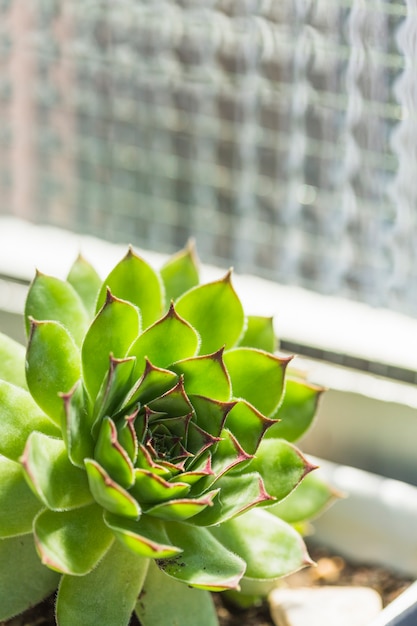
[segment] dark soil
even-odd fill
[[[367,586],[373,588],[381,595],[384,607],[401,593],[413,582],[411,578],[400,576],[383,568],[362,564],[358,565],[350,563],[341,557],[330,554],[324,549],[311,547],[310,554],[318,566],[305,569],[298,573],[285,579],[285,584],[292,586],[301,585],[346,585]],[[240,610],[226,606],[223,602],[221,594],[215,594],[215,599],[220,626],[273,626],[267,603],[247,610]],[[19,616],[5,622],[0,622],[0,626],[55,626],[54,613],[54,598],[50,597],[38,606]],[[140,622],[133,616],[129,626],[140,626]]]

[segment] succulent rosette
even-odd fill
[[[25,310],[27,350],[2,334],[0,343],[0,618],[5,619],[26,609],[57,589],[56,620],[62,626],[99,624],[113,626],[127,625],[134,610],[144,626],[192,625],[198,610],[200,626],[216,625],[217,621],[209,591],[241,589],[245,594],[263,594],[278,578],[309,563],[305,545],[293,526],[313,515],[329,499],[330,491],[319,482],[305,477],[313,467],[292,443],[310,425],[321,389],[293,376],[285,376],[291,358],[277,355],[271,318],[246,317],[229,272],[219,280],[200,285],[198,267],[190,246],[168,260],[158,273],[131,249],[102,282],[95,270],[80,256],[64,281],[38,272],[29,289]],[[301,497],[294,490],[303,479]]]

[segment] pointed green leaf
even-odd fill
[[[288,378],[286,382],[286,387],[283,402],[272,418],[279,420],[266,432],[266,437],[271,438],[281,438],[291,441],[295,441],[301,437],[310,426],[316,413],[320,396],[324,389],[304,381]]]
[[[32,432],[27,441],[21,460],[27,480],[33,491],[46,506],[55,511],[72,509],[91,503],[93,499],[89,489],[86,472],[75,466],[68,460],[65,444],[61,439],[53,438],[38,432]]]
[[[33,519],[40,509],[42,505],[40,501],[36,498],[28,486],[24,477],[21,465],[0,455],[0,537],[2,538],[25,534],[31,532]]]
[[[102,509],[94,504],[77,509],[61,512],[44,510],[35,518],[34,527],[34,536],[38,552],[43,563],[52,569],[64,573],[83,576],[92,570],[108,550],[113,540],[113,535],[104,523]]]
[[[93,456],[94,442],[91,432],[92,424],[92,420],[87,408],[88,400],[82,384],[80,380],[68,394],[62,394],[63,409],[62,426],[62,433],[66,446],[68,456],[72,464],[84,469],[84,459]]]
[[[60,323],[70,334],[77,345],[80,345],[89,322],[88,316],[80,297],[72,286],[68,283],[57,278],[45,275],[38,272],[30,287],[27,297],[25,307],[25,313],[26,329],[29,334],[30,327],[30,318],[40,321],[55,321]]]
[[[178,376],[172,372],[152,365],[149,360],[146,360],[145,370],[126,402],[126,406],[133,406],[138,400],[142,405],[148,403],[153,399],[162,395],[174,386],[178,380]]]
[[[89,328],[82,346],[82,365],[84,382],[91,398],[94,399],[98,393],[109,368],[109,361],[111,354],[116,359],[122,359],[126,357],[130,346],[140,332],[140,321],[137,309],[131,303],[115,298],[108,289],[105,302]]]
[[[0,540],[0,620],[6,620],[39,603],[57,588],[59,580],[59,575],[42,565],[36,552],[32,534],[15,537]]]
[[[291,358],[278,357],[263,351],[250,348],[237,348],[224,353],[224,361],[231,379],[233,394],[234,398],[241,398],[246,400],[265,415],[270,416],[275,412],[281,400],[283,394],[285,370],[287,365]]]
[[[105,415],[114,415],[120,410],[130,391],[135,363],[134,357],[128,357],[124,359],[116,359],[110,355],[108,372],[103,381],[95,402],[93,410],[94,423],[93,426],[93,434],[96,435],[97,428]]]
[[[246,347],[250,347],[266,351],[272,353],[277,349],[277,342],[274,330],[272,317],[252,316],[247,316],[247,325],[243,336],[239,341],[239,346]]]
[[[94,452],[94,458],[108,473],[110,477],[123,487],[127,488],[133,486],[135,479],[133,464],[127,453],[119,443],[117,429],[113,421],[107,417],[102,422],[96,446]]]
[[[175,363],[170,369],[184,377],[184,384],[187,394],[193,394],[207,396],[215,400],[224,401],[230,400],[231,392],[230,380],[223,361],[223,348],[215,353],[203,356],[189,358]]]
[[[131,490],[132,495],[137,499],[140,504],[156,504],[170,500],[181,498],[185,497],[190,490],[190,486],[186,483],[178,482],[169,482],[145,469],[135,468],[135,483]]]
[[[191,499],[190,498],[174,499],[151,507],[146,510],[146,513],[151,516],[168,521],[183,521],[191,518],[199,513],[207,507],[212,505],[213,500],[219,491],[217,489],[212,491],[208,492],[199,498]]]
[[[108,287],[116,297],[130,302],[138,307],[142,318],[143,328],[146,328],[162,316],[163,308],[163,293],[162,282],[157,274],[144,259],[135,254],[131,247],[125,257],[117,264],[104,281],[99,297],[97,305],[97,310],[101,307],[105,300],[105,292]]]
[[[195,287],[181,296],[176,303],[176,309],[179,315],[188,321],[197,331],[201,338],[200,354],[207,354],[218,351],[222,347],[229,349],[236,344],[242,333],[244,326],[244,314],[242,305],[231,283],[231,271],[223,279]]]
[[[219,626],[213,600],[209,592],[199,589],[192,588],[164,574],[154,563],[150,562],[147,576],[136,606],[136,612],[142,626],[179,626],[196,626],[196,619],[198,619],[198,626]],[[164,589],[164,599],[161,603],[160,589]]]
[[[23,388],[27,388],[25,372],[25,348],[19,343],[2,333],[0,333],[0,379],[4,380],[8,382]]]
[[[180,417],[189,414],[193,409],[192,405],[185,391],[183,381],[181,378],[176,385],[160,396],[153,400],[147,403],[150,409],[155,412],[166,413],[171,417]]]
[[[226,427],[232,432],[243,448],[249,454],[254,454],[267,429],[273,424],[273,421],[267,418],[247,402],[239,399],[231,409],[227,416],[226,423]]]
[[[201,428],[213,436],[218,437],[223,429],[227,415],[235,404],[235,402],[221,402],[208,397],[193,394],[189,394],[189,399],[193,407],[196,414],[196,421],[200,428]]]
[[[81,255],[79,255],[71,268],[67,278],[68,283],[72,285],[72,286],[78,294],[90,318],[94,316],[96,302],[102,281],[97,273],[90,263]]]
[[[140,506],[132,496],[123,488],[114,481],[104,469],[95,461],[91,459],[86,459],[85,463],[91,492],[96,502],[110,512],[134,519],[138,519],[141,513]]]
[[[127,626],[146,575],[148,566],[148,561],[134,554],[118,542],[114,542],[110,549],[95,569],[90,573],[81,577],[68,576],[64,575],[59,588],[56,609],[59,626],[73,626],[80,623],[84,626]]]
[[[0,381],[0,453],[11,460],[18,461],[23,452],[27,437],[34,429],[49,435],[56,436],[60,436],[60,431],[56,425],[48,418],[34,401],[28,392],[21,388],[13,385],[4,381]]]
[[[165,287],[165,293],[167,302],[174,300],[190,289],[198,285],[199,279],[198,261],[196,257],[195,249],[193,244],[190,241],[187,246],[176,254],[169,258],[162,268],[160,273]]]
[[[175,558],[157,561],[158,566],[168,575],[182,582],[195,587],[215,591],[236,588],[246,568],[245,562],[218,542],[208,530],[190,525],[173,522],[166,526],[169,537],[173,544],[182,548],[183,552]]]
[[[232,433],[225,428],[221,433],[221,439],[217,445],[215,450],[212,455],[211,465],[212,467],[212,474],[205,479],[202,479],[202,483],[198,485],[200,489],[204,483],[204,487],[207,488],[212,485],[222,476],[233,469],[243,465],[247,465],[252,460],[252,455],[247,454],[240,445]]]
[[[109,526],[119,541],[135,553],[146,558],[170,558],[179,554],[182,550],[172,544],[167,534],[164,521],[143,514],[139,520],[132,520],[111,514],[106,512],[104,517],[105,523]]]
[[[199,338],[196,332],[189,323],[182,319],[176,312],[173,304],[172,304],[165,316],[156,322],[137,338],[129,350],[129,356],[136,356],[137,362],[135,373],[137,378],[142,375],[145,368],[145,356],[158,367],[166,368],[173,363],[182,359],[194,356],[197,352],[199,344]]]
[[[80,356],[79,351],[71,337],[63,326],[57,322],[51,321],[40,322],[32,321],[31,330],[27,352],[26,371],[28,386],[33,397],[38,404],[57,424],[61,425],[62,411],[62,400],[59,394],[69,392],[80,378]]]

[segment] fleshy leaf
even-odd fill
[[[204,590],[189,587],[164,574],[152,561],[149,565],[147,576],[136,606],[136,612],[142,626],[179,626],[197,626],[218,626],[217,617],[211,594]],[[160,597],[161,589],[165,590],[163,603]]]
[[[201,338],[200,354],[209,354],[217,351],[224,346],[227,350],[235,345],[242,333],[244,326],[244,314],[242,305],[231,283],[231,272],[228,272],[224,278],[218,281],[197,286],[182,295],[176,302],[176,311],[196,329]]]
[[[131,248],[122,260],[117,264],[104,281],[99,297],[97,305],[97,310],[101,307],[105,300],[105,293],[107,286],[115,296],[123,300],[127,300],[138,307],[140,311],[143,325],[145,329],[162,316],[163,308],[163,292],[162,283],[158,275],[145,260],[135,254]]]
[[[246,400],[266,416],[271,416],[276,410],[282,398],[284,383],[285,369],[292,357],[278,357],[263,351],[250,348],[237,348],[224,353],[224,361],[231,379],[233,394],[234,398],[241,398]]]
[[[128,488],[134,483],[135,478],[133,465],[131,460],[127,453],[119,443],[117,429],[112,419],[107,417],[102,422],[96,446],[94,452],[94,458],[108,473],[113,479],[123,487]]]
[[[132,377],[135,364],[135,360],[132,356],[122,359],[116,359],[110,355],[108,372],[103,381],[94,405],[93,412],[94,421],[93,428],[93,434],[96,435],[97,429],[102,419],[106,415],[114,415],[120,410],[126,399],[128,394],[127,390],[130,390]]]
[[[147,572],[148,561],[135,555],[118,542],[114,542],[104,558],[92,572],[82,577],[68,576],[63,576],[58,593],[56,609],[59,626],[73,626],[82,622],[82,626],[127,626]]]
[[[98,393],[109,368],[110,354],[116,359],[122,359],[126,357],[130,346],[140,332],[140,321],[137,309],[130,303],[117,298],[108,290],[105,302],[92,323],[84,339],[82,347],[82,365],[84,382],[91,398],[94,399]]]
[[[239,400],[231,409],[227,416],[226,422],[226,426],[234,435],[246,452],[254,455],[265,432],[274,422],[266,417],[247,402],[243,400]]]
[[[186,584],[199,588],[215,591],[237,588],[240,580],[246,569],[246,565],[244,561],[219,543],[207,529],[173,522],[166,526],[169,537],[173,544],[181,548],[183,552],[175,558],[157,561],[158,567],[168,575]]]
[[[113,535],[104,522],[101,508],[94,504],[77,509],[61,512],[43,510],[34,520],[34,531],[35,541],[42,563],[55,570],[64,573],[83,576],[92,570],[108,550],[113,540]]]
[[[158,368],[152,364],[148,359],[146,362],[145,371],[133,389],[132,392],[126,401],[126,406],[133,406],[138,400],[142,405],[147,403],[154,398],[163,394],[173,387],[178,382],[178,376],[170,370],[166,370],[162,368]]]
[[[216,482],[222,476],[231,470],[240,466],[248,464],[253,457],[245,452],[231,432],[225,429],[221,433],[221,439],[216,446],[216,449],[212,456],[211,464],[212,468],[212,475],[205,479],[203,479],[204,485],[207,488]]]
[[[33,520],[34,516],[38,513],[42,505],[29,488],[24,477],[21,465],[0,455],[0,537],[2,538],[25,534],[31,532]]]
[[[93,499],[89,490],[86,472],[75,466],[68,460],[65,444],[61,439],[53,438],[35,431],[28,438],[21,460],[28,482],[33,491],[48,508],[56,511],[76,508],[91,503]]]
[[[0,453],[11,460],[18,461],[23,452],[27,437],[34,429],[49,435],[56,436],[60,436],[60,430],[39,407],[34,401],[28,392],[21,388],[0,380]]]
[[[135,471],[135,483],[131,490],[132,495],[141,503],[148,504],[155,504],[171,500],[185,497],[191,488],[187,483],[177,482],[169,482],[147,470],[137,468]]]
[[[92,421],[87,409],[87,400],[83,385],[80,380],[69,393],[60,395],[63,403],[62,426],[62,433],[67,449],[68,457],[73,464],[84,469],[84,458],[93,456],[94,442],[91,432]]]
[[[37,272],[36,276],[31,285],[27,297],[25,307],[25,315],[26,329],[29,335],[30,325],[30,318],[40,321],[55,321],[60,323],[70,334],[77,345],[80,345],[89,322],[88,316],[80,297],[72,286],[68,282]]]
[[[107,472],[95,461],[91,459],[86,459],[85,462],[90,488],[94,498],[100,505],[110,512],[119,515],[123,515],[129,518],[138,519],[141,513],[140,506],[130,494],[113,480],[112,480]]]
[[[239,346],[246,347],[251,347],[273,353],[277,347],[277,342],[274,330],[272,317],[252,316],[248,316],[246,328],[243,336],[239,342]]]
[[[39,322],[32,320],[31,329],[27,353],[26,370],[27,381],[31,394],[38,404],[57,424],[61,425],[62,411],[62,401],[60,394],[69,392],[80,378],[80,354],[78,349],[71,337],[63,326],[57,322],[51,321],[45,321]]]
[[[148,328],[138,337],[129,350],[129,356],[136,356],[137,362],[135,373],[137,378],[142,375],[145,368],[145,356],[158,367],[165,368],[179,360],[194,356],[197,352],[199,344],[199,338],[196,332],[189,323],[182,319],[176,312],[172,303],[167,314]]]
[[[191,518],[195,515],[199,513],[207,507],[212,505],[213,500],[219,491],[217,489],[206,493],[199,498],[192,499],[188,498],[178,499],[172,500],[158,504],[147,509],[145,513],[163,520],[175,522],[179,521],[183,521]]]
[[[236,403],[234,402],[223,402],[204,396],[192,394],[189,394],[189,398],[197,416],[197,423],[201,428],[213,436],[218,437],[223,429],[227,415]]]
[[[190,289],[198,285],[199,281],[198,261],[197,260],[194,246],[191,241],[185,248],[174,255],[165,263],[160,272],[165,288],[166,301],[175,300],[184,293]]]
[[[101,280],[96,271],[88,261],[80,254],[75,261],[72,266],[67,277],[67,280],[72,286],[78,294],[87,312],[91,318],[94,316],[96,300],[101,286]]]
[[[26,350],[21,344],[2,333],[0,333],[0,379],[4,380],[8,382],[26,389],[27,387],[25,372],[25,356]]]
[[[217,352],[212,354],[185,359],[174,364],[170,369],[184,377],[184,384],[187,394],[193,394],[207,396],[215,400],[224,401],[230,400],[231,391],[230,380],[223,359],[223,348]]]
[[[0,540],[0,620],[6,620],[39,603],[56,589],[59,581],[59,575],[42,565],[36,552],[32,534]]]

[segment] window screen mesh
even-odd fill
[[[417,152],[417,0],[177,0],[111,0],[0,0],[0,172],[1,212],[163,251],[174,251],[193,235],[203,261],[233,264],[238,271],[259,274],[284,283],[301,285],[324,293],[342,295],[413,314],[417,313],[416,226]]]

